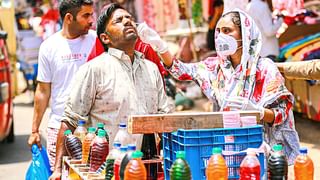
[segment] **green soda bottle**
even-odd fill
[[[185,160],[185,152],[183,151],[177,151],[176,155],[176,159],[171,167],[170,172],[170,179],[173,180],[190,180],[192,179],[191,172],[190,168],[188,164]]]

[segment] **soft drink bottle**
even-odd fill
[[[100,129],[105,131],[105,137],[108,143],[111,142],[109,140],[109,136],[107,131],[104,127],[104,123],[100,122],[97,123],[96,135],[98,135],[99,128]]]
[[[109,145],[105,137],[105,131],[100,129],[98,132],[98,136],[96,136],[92,143],[92,146],[90,154],[90,172],[94,172],[98,170],[98,169],[104,162],[109,152]]]
[[[95,137],[96,137],[95,132],[95,128],[93,127],[89,127],[88,133],[85,137],[82,144],[82,162],[83,164],[87,164],[89,163],[88,160],[90,152],[91,146],[91,144]]]
[[[124,178],[125,170],[127,165],[132,158],[132,153],[136,151],[136,146],[133,144],[129,144],[128,147],[127,153],[125,155],[120,165],[120,180],[123,180]]]
[[[212,154],[214,154],[210,157],[206,171],[207,180],[227,180],[228,178],[228,168],[226,164],[225,160],[222,155],[222,149],[217,147],[212,149]]]
[[[294,168],[295,180],[313,180],[314,172],[314,167],[313,162],[307,154],[308,153],[308,149],[304,147],[301,147],[300,150],[300,154],[296,157],[294,165]]]
[[[238,180],[260,180],[260,163],[257,157],[256,158],[256,154],[253,150],[249,149],[247,150],[247,154],[245,157],[242,161],[240,167],[240,179]]]
[[[136,151],[132,153],[132,158],[127,165],[125,169],[124,180],[147,180],[146,168],[145,167],[141,159],[143,155],[144,154],[140,151]]]
[[[274,145],[273,147],[273,151],[269,157],[268,160],[268,179],[273,180],[285,180],[287,179],[288,169],[288,165],[286,156],[283,154],[282,149],[282,145],[278,144],[280,145]]]
[[[115,137],[114,141],[116,141],[120,142],[122,146],[127,146],[129,144],[135,144],[135,140],[132,135],[129,134],[127,130],[127,127],[125,123],[120,123],[119,125],[119,129]]]
[[[121,146],[120,142],[114,142],[113,145],[113,149],[112,149],[107,157],[106,161],[105,170],[105,180],[111,180],[114,175],[114,164],[115,160],[120,154],[120,146]]]
[[[120,180],[120,165],[127,151],[128,147],[126,146],[121,146],[120,149],[120,153],[118,157],[116,159],[114,165],[114,180]]]
[[[72,134],[71,130],[66,130],[64,133],[65,137],[64,141],[65,147],[67,151],[67,152],[72,158],[73,159],[82,159],[82,144],[79,138],[78,138]]]
[[[74,136],[78,137],[81,141],[83,144],[84,137],[85,137],[87,133],[87,129],[83,126],[85,126],[85,121],[83,120],[79,120],[78,122],[78,126],[75,130],[73,134],[74,134]]]
[[[177,151],[176,155],[176,159],[170,169],[170,179],[173,180],[190,180],[192,179],[191,172],[190,168],[188,164],[185,160],[185,152],[183,151]]]

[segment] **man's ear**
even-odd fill
[[[108,45],[110,43],[110,39],[108,35],[105,33],[101,33],[100,36],[100,38],[103,43],[104,44]]]
[[[66,13],[65,18],[64,16],[64,21],[68,24],[70,24],[74,19],[72,18],[74,18],[72,14],[70,13]]]

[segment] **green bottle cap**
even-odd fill
[[[212,150],[212,154],[222,154],[222,149],[219,147],[214,147]]]
[[[99,128],[104,128],[104,123],[100,122],[97,124],[98,129]]]
[[[95,133],[95,129],[96,131],[95,127],[89,127],[88,130],[89,133]]]
[[[104,130],[100,129],[98,131],[98,136],[101,137],[105,137],[106,132]]]
[[[132,158],[141,158],[143,155],[144,154],[140,151],[134,151],[132,154]]]
[[[185,159],[185,151],[177,151],[176,156],[176,158],[180,158]]]
[[[273,150],[276,151],[282,151],[282,149],[283,149],[281,144],[277,144],[273,146]]]
[[[67,135],[72,134],[71,130],[66,130],[64,133],[64,135]]]

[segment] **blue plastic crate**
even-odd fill
[[[237,128],[225,128],[209,129],[187,130],[180,129],[176,132],[168,133],[163,133],[163,147],[164,163],[165,179],[170,180],[170,174],[169,170],[175,159],[177,151],[185,151],[186,155],[186,159],[191,169],[193,180],[205,180],[205,170],[209,159],[212,154],[212,147],[219,147],[226,151],[242,151],[248,148],[259,148],[263,141],[263,126],[257,124],[257,126]],[[239,170],[242,160],[246,154],[244,153],[233,155],[225,155],[224,157],[228,166],[228,179],[239,179]],[[258,157],[261,167],[261,177],[263,177],[264,171],[264,165],[265,161],[264,154],[260,153]]]

